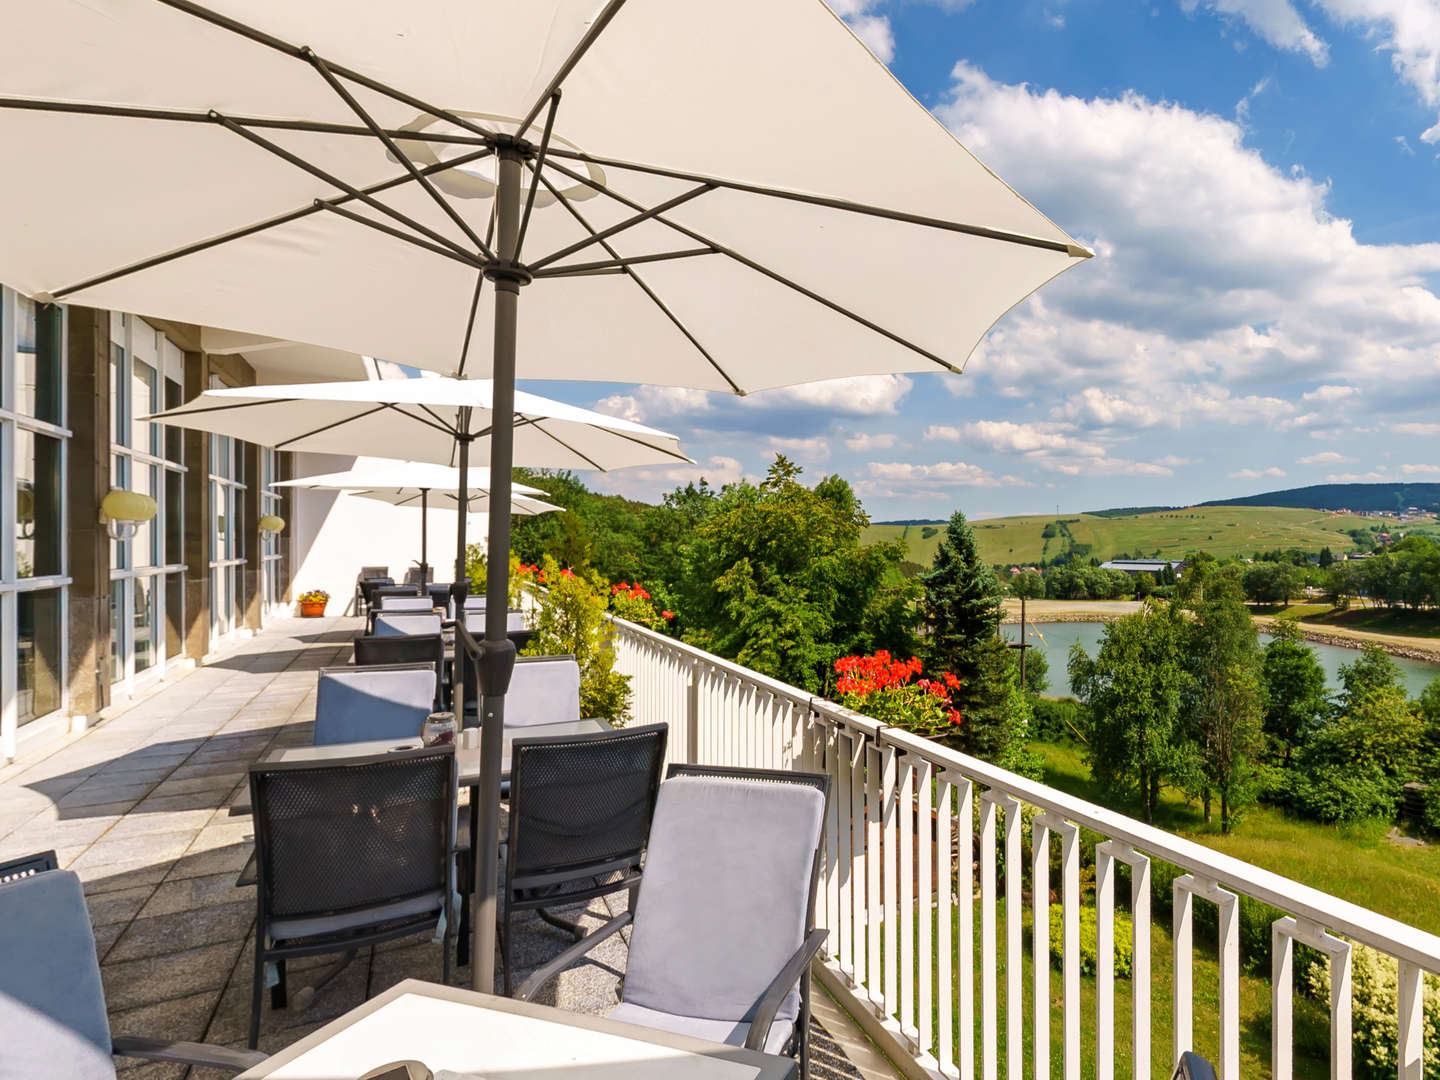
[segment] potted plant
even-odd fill
[[[323,616],[330,596],[326,591],[317,589],[302,593],[298,599],[301,617],[318,617]]]

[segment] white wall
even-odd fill
[[[418,508],[396,507],[379,501],[336,492],[295,488],[288,530],[293,530],[294,595],[317,587],[331,594],[329,615],[351,611],[357,573],[363,565],[388,565],[392,576],[399,582],[408,568],[419,559],[421,515]],[[457,523],[455,511],[430,509],[427,554],[436,581],[452,580]],[[356,463],[356,458],[299,452],[293,456],[292,475],[296,477],[348,470]],[[468,526],[469,543],[483,542],[486,525],[484,513],[471,515]]]

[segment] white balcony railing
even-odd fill
[[[671,761],[826,772],[833,782],[818,921],[831,931],[817,975],[908,1075],[995,1080],[1001,1071],[999,1026],[1003,999],[1005,1080],[1025,1080],[1024,1020],[1029,1019],[1035,1080],[1050,1079],[1081,1080],[1082,1030],[1093,1031],[1095,1080],[1113,1080],[1117,1057],[1129,1057],[1135,1079],[1152,1077],[1151,1001],[1167,992],[1173,1003],[1171,1062],[1192,1047],[1195,901],[1217,907],[1218,1052],[1214,1051],[1220,1080],[1240,1080],[1240,897],[1252,898],[1285,913],[1272,924],[1272,1073],[1275,1080],[1291,1080],[1294,943],[1324,951],[1331,958],[1330,1076],[1337,1080],[1351,1077],[1350,941],[1365,943],[1398,961],[1398,1080],[1423,1080],[1423,974],[1440,972],[1440,938],[1198,844],[836,706],[796,688],[641,627],[615,620],[617,669],[631,678],[633,723],[669,722]],[[1062,945],[1060,1046],[1051,1051],[1051,1012],[1024,1015],[1022,888],[1005,888],[1004,942],[997,941],[997,854],[1007,867],[1021,867],[1023,830],[1029,822],[1033,881],[1051,882],[1051,845],[1058,842]],[[1113,943],[1117,862],[1129,866],[1134,936],[1131,1045],[1116,1055]],[[1173,986],[1151,986],[1151,860],[1183,869],[1173,882]],[[1081,829],[1100,835],[1094,853],[1097,956],[1093,1013],[1081,1010]],[[1034,1001],[1052,1001],[1048,888],[1031,888]],[[969,843],[979,829],[978,883]]]

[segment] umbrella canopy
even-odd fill
[[[479,304],[467,339],[466,321],[483,267],[501,259],[493,220],[501,151],[512,145],[545,179],[525,202],[526,323],[515,347],[523,377],[632,381],[740,391],[880,371],[957,370],[1000,313],[1090,253],[997,178],[906,92],[820,0],[731,0],[720,19],[710,6],[661,0],[408,0],[405,4],[272,0],[95,0],[82,4],[0,0],[0,144],[25,148],[26,167],[0,170],[0,205],[25,206],[25,221],[0,238],[0,280],[31,294],[358,351],[444,372],[491,373],[494,311]],[[204,162],[204,185],[183,164]]]
[[[489,504],[489,470],[482,467],[473,468],[463,477],[458,469],[426,462],[371,459],[344,471],[313,475],[280,482],[274,486],[318,490],[338,490],[403,507],[418,506],[420,510],[420,550],[419,573],[422,581],[428,580],[428,511],[432,503],[447,509],[459,509],[463,501],[467,513],[485,510]],[[511,514],[522,516],[532,516],[564,509],[538,499],[545,491],[512,481]]]
[[[387,446],[401,447],[415,461],[449,465],[458,459],[461,447],[468,447],[471,460],[488,462],[495,419],[492,381],[427,378],[241,387],[208,390],[181,406],[145,418],[152,421],[229,436],[283,450],[359,455]],[[673,435],[632,422],[522,392],[513,392],[513,407],[503,413],[513,421],[515,459],[536,468],[605,470],[642,465],[689,463]],[[469,477],[447,469],[443,475],[454,484]]]
[[[723,8],[668,0],[426,0],[356,5],[345,0],[213,0],[88,0],[84,4],[0,0],[0,143],[27,149],[25,167],[0,170],[0,204],[26,207],[22,222],[0,236],[0,278],[30,294],[329,346],[495,380],[487,621],[480,668],[484,722],[472,967],[476,987],[492,988],[497,837],[488,815],[498,806],[504,701],[513,655],[505,624],[510,466],[526,427],[511,428],[515,376],[648,382],[739,392],[829,378],[896,371],[958,371],[993,322],[1028,293],[1090,254],[975,159],[889,74],[821,0],[732,0]],[[456,464],[468,467],[469,427],[462,424]]]

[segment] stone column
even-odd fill
[[[261,467],[261,448],[256,444],[244,443],[244,473],[246,486],[243,495],[243,509],[240,515],[238,543],[240,551],[246,562],[241,571],[243,594],[243,614],[242,625],[257,632],[263,626],[262,567],[262,550],[257,523],[261,516],[261,489],[263,477]]]
[[[109,312],[73,306],[68,311],[68,337],[65,362],[68,387],[68,423],[73,434],[68,444],[68,479],[65,492],[66,526],[69,556],[69,624],[67,678],[71,713],[92,718],[110,702],[110,542],[106,528],[99,524],[100,505],[110,486],[110,375]]]
[[[211,579],[210,573],[212,516],[209,476],[209,437],[204,433],[186,429],[183,433],[183,455],[187,471],[184,475],[184,532],[183,551],[185,563],[185,655],[198,661],[209,652],[211,613],[210,597]],[[208,366],[204,353],[186,350],[184,368],[184,395],[187,402],[208,387]]]

